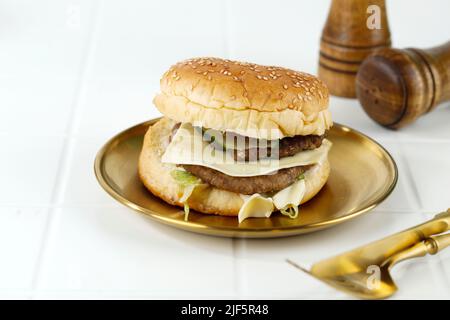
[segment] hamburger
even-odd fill
[[[298,216],[299,206],[314,197],[326,183],[330,172],[330,167],[327,156],[332,143],[325,136],[333,123],[328,108],[328,90],[324,83],[312,75],[280,67],[260,65],[216,58],[194,58],[177,63],[164,74],[160,82],[161,90],[152,101],[164,116],[149,128],[145,136],[138,166],[140,179],[149,191],[169,204],[184,207],[186,220],[190,209],[206,214],[237,216],[240,222],[251,217],[269,218],[274,211],[293,218]]]

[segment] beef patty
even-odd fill
[[[301,151],[308,150],[312,150],[320,147],[325,136],[325,135],[317,136],[319,135],[308,135],[306,136],[300,136],[286,137],[280,140],[277,147],[278,151],[278,155],[276,154],[277,150],[272,150],[270,143],[262,149],[258,147],[250,147],[243,150],[232,150],[233,155],[235,160],[240,161],[258,160],[262,158],[269,157],[281,158],[295,155],[296,154]]]
[[[283,189],[295,182],[297,178],[312,166],[299,166],[278,170],[277,173],[266,175],[247,177],[235,177],[227,175],[221,172],[207,167],[195,165],[181,165],[184,169],[199,178],[203,181],[217,188],[248,195],[256,193],[269,193],[278,191]]]
[[[180,165],[187,171],[199,178],[203,181],[217,188],[243,194],[250,195],[256,193],[272,193],[283,189],[295,182],[295,180],[312,166],[300,166],[282,169],[273,174],[247,177],[235,177],[227,175],[221,172],[204,166],[194,165]],[[309,135],[303,136],[286,137],[280,140],[278,146],[278,158],[288,157],[304,150],[311,150],[320,147],[325,136]],[[264,148],[263,153],[259,147],[252,147],[256,144],[247,137],[243,137],[245,142],[245,149],[240,150],[232,149],[225,150],[233,153],[235,160],[240,161],[246,161],[260,159],[261,155],[267,158],[277,154],[272,154],[272,150],[269,143]],[[213,141],[212,143],[215,148],[223,150],[224,146]],[[174,135],[180,124],[175,124],[172,135]],[[234,137],[239,135],[231,133]]]
[[[285,157],[292,156],[301,151],[308,150],[312,150],[320,147],[324,138],[326,137],[327,133],[320,135],[313,135],[286,137],[280,140],[277,147],[278,151],[278,157],[275,150],[272,150],[270,140],[268,140],[266,145],[262,148],[254,146],[258,144],[256,139],[243,136],[235,133],[227,132],[221,138],[221,142],[228,138],[232,140],[240,141],[245,144],[245,148],[240,150],[234,149],[225,149],[225,147],[210,137],[204,136],[205,139],[209,141],[214,148],[232,153],[236,161],[252,161],[261,159],[266,157],[269,158],[273,156],[279,158],[279,159]],[[173,136],[180,127],[181,123],[177,123],[173,128],[172,134],[169,140],[170,142]]]

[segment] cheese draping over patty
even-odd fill
[[[302,151],[290,157],[262,159],[257,161],[243,162],[235,161],[233,157],[230,153],[218,150],[209,142],[203,139],[201,131],[197,130],[189,123],[183,123],[175,134],[166,149],[161,160],[164,163],[194,165],[204,166],[221,172],[230,176],[239,177],[247,177],[263,175],[267,175],[281,169],[314,164],[321,162],[325,159],[332,144],[329,140],[324,139],[321,146],[316,149]]]

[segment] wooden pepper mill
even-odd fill
[[[432,110],[439,104],[450,99],[450,41],[442,45],[426,50],[409,48],[404,50],[396,49],[384,49],[377,51],[366,59],[360,67],[357,76],[356,86],[357,96],[364,109],[371,118],[380,124],[392,129],[396,129],[414,121],[422,115]]]
[[[376,49],[391,46],[390,33],[387,20],[386,9],[384,0],[333,0],[330,8],[328,17],[322,33],[320,48],[319,66],[318,75],[327,85],[331,94],[339,96],[348,97],[352,98],[356,97],[355,90],[355,80],[358,69],[363,60]]]

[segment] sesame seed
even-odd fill
[[[284,83],[283,87],[286,91],[288,88],[289,87],[285,84]]]

